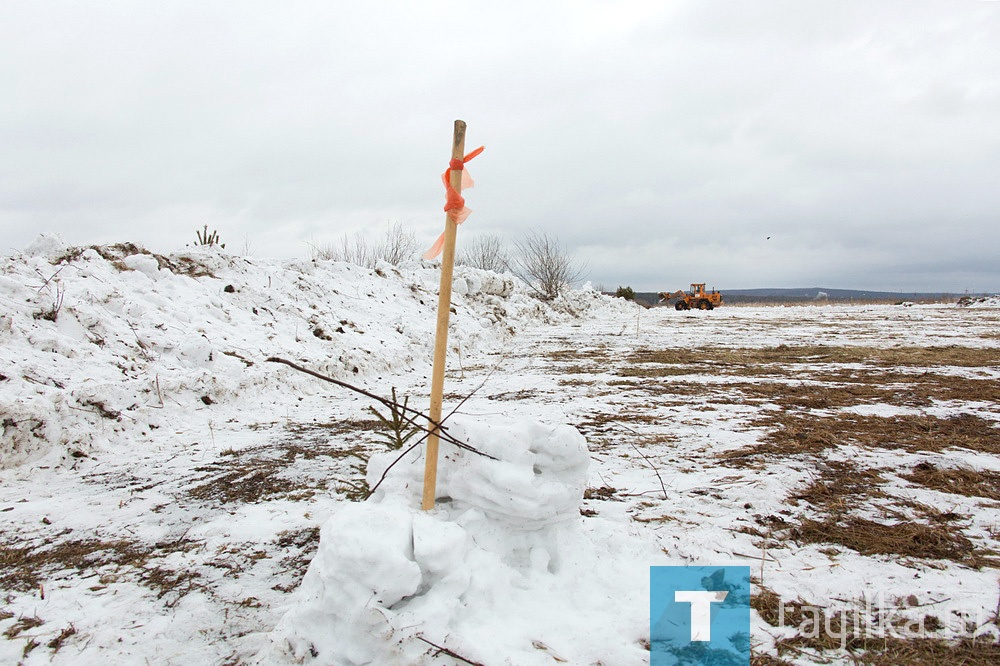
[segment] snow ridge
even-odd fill
[[[151,431],[168,425],[176,413],[205,412],[230,404],[253,405],[264,394],[282,393],[290,404],[300,395],[317,391],[317,382],[264,361],[272,355],[287,358],[323,374],[362,385],[390,373],[427,370],[432,353],[439,272],[433,263],[380,264],[373,270],[342,262],[298,260],[284,261],[234,256],[209,246],[163,256],[129,243],[85,248],[67,246],[57,236],[43,235],[22,253],[0,259],[0,364],[0,469],[22,465],[66,463],[118,445],[139,446]],[[562,320],[596,309],[632,311],[633,306],[586,289],[573,292],[563,302],[550,305],[532,299],[513,277],[458,266],[455,275],[449,364],[459,365],[463,350],[500,349],[525,326]]]

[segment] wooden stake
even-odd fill
[[[422,502],[422,510],[434,509],[435,501],[439,438],[436,432],[439,426],[442,412],[448,333],[457,231],[457,221],[450,211],[446,217],[445,237],[442,258],[438,308],[429,414],[430,428],[435,431],[430,434],[426,443],[425,469]],[[452,159],[462,160],[464,156],[465,144],[466,122],[457,119],[454,124]],[[450,175],[450,185],[456,192],[461,193],[462,179],[462,170],[451,170]]]

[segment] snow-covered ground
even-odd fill
[[[429,263],[366,269],[342,263],[268,261],[203,250],[161,257],[128,245],[79,249],[44,236],[22,255],[0,259],[0,519],[0,663],[428,663],[536,664],[635,664],[648,660],[648,566],[666,564],[751,565],[755,576],[754,652],[798,663],[830,663],[846,654],[803,640],[797,608],[864,611],[900,625],[922,619],[931,638],[995,633],[1000,495],[1000,309],[917,306],[722,308],[708,313],[647,310],[582,289],[551,308],[531,298],[509,277],[465,269],[457,271],[445,408],[460,406],[451,433],[498,460],[443,446],[440,494],[449,498],[430,514],[418,511],[419,450],[396,465],[372,499],[358,502],[394,457],[370,399],[265,359],[276,356],[388,398],[392,389],[412,407],[426,408],[438,277]],[[778,598],[796,620],[773,621]],[[869,539],[872,524],[885,533],[882,541]]]

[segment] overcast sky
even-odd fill
[[[0,4],[0,226],[4,253],[25,248],[40,231],[59,232],[71,245],[136,241],[159,253],[181,249],[206,222],[236,252],[248,245],[255,256],[307,257],[310,243],[322,245],[358,232],[379,236],[391,220],[403,223],[428,247],[443,227],[441,173],[448,163],[453,120],[468,121],[468,148],[485,143],[486,152],[469,165],[478,185],[466,197],[474,213],[460,231],[459,246],[477,234],[519,235],[531,229],[557,236],[582,263],[594,284],[666,291],[700,280],[721,288],[814,286],[914,291],[1000,291],[1000,3],[980,1],[711,0],[288,2],[231,1],[85,2],[6,0]]]

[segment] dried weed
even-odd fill
[[[903,347],[879,348],[864,346],[779,345],[775,347],[745,348],[706,347],[691,349],[637,350],[628,359],[630,367],[640,364],[680,365],[707,365],[721,371],[778,364],[869,364],[883,366],[912,366],[927,367],[940,366],[983,367],[1000,365],[1000,348],[943,347]]]
[[[948,560],[974,567],[995,566],[997,561],[979,553],[972,542],[962,534],[960,530],[950,525],[929,525],[913,521],[903,521],[892,523],[881,523],[857,516],[828,516],[822,520],[802,519],[799,526],[790,530],[789,537],[801,543],[837,543],[865,555],[893,555],[923,559]]]
[[[196,485],[185,490],[188,496],[203,502],[232,503],[257,503],[279,498],[298,500],[309,499],[317,493],[328,491],[331,484],[351,500],[362,499],[365,493],[362,468],[368,457],[367,445],[373,432],[382,434],[388,432],[387,426],[375,418],[321,423],[297,423],[287,426],[288,436],[284,441],[237,451],[226,450],[217,461],[194,469],[205,473]],[[347,460],[351,478],[331,478],[330,474],[292,473],[288,470],[301,460],[310,461],[320,457],[330,460]]]
[[[818,454],[841,445],[848,445],[866,448],[903,449],[912,452],[926,451],[937,452],[954,447],[992,454],[1000,454],[1000,431],[992,421],[970,414],[963,414],[948,418],[920,415],[874,416],[842,412],[833,414],[791,413],[776,410],[767,412],[753,422],[753,426],[775,428],[764,436],[759,444],[722,454],[720,458],[728,464],[738,464],[746,459],[761,456],[784,456],[806,454]]]
[[[45,622],[36,616],[31,617],[22,617],[4,631],[3,636],[9,639],[14,639],[24,632],[42,625]]]
[[[845,513],[852,507],[857,507],[860,502],[876,498],[883,498],[887,495],[879,488],[886,482],[877,470],[855,467],[845,462],[837,461],[825,461],[820,468],[820,473],[808,486],[790,495],[794,505],[801,501],[806,501],[816,509],[828,514],[837,515]]]
[[[929,462],[925,461],[917,464],[909,474],[901,474],[901,478],[934,490],[971,497],[978,497],[1000,501],[1000,473],[989,471],[979,471],[969,468],[940,468]]]
[[[775,645],[780,656],[789,652],[800,656],[803,650],[815,650],[823,660],[829,657],[839,662],[875,666],[896,666],[903,664],[934,666],[957,664],[972,666],[994,665],[1000,658],[1000,644],[981,639],[966,639],[951,641],[925,636],[908,638],[890,635],[889,626],[877,627],[877,618],[867,618],[863,614],[870,609],[861,604],[856,608],[834,610],[802,600],[784,601],[769,588],[758,587],[759,592],[751,597],[751,606],[769,626],[776,627],[790,627],[799,629],[799,635],[778,639]],[[942,627],[939,618],[929,615],[918,621],[900,614],[896,617],[881,618],[889,623],[903,627],[915,623],[924,631],[934,631]],[[781,660],[761,654],[760,664],[780,664]]]
[[[200,546],[197,542],[184,539],[158,543],[154,545],[121,539],[108,540],[94,538],[78,540],[70,540],[55,544],[49,541],[37,546],[0,546],[0,554],[4,565],[0,574],[0,586],[5,589],[27,592],[37,589],[46,577],[61,571],[72,570],[79,572],[95,571],[108,566],[120,567],[139,572],[138,580],[157,589],[164,589],[163,581],[166,570],[158,571],[149,564],[151,560],[177,552],[186,552]],[[180,582],[180,576],[174,583]]]

